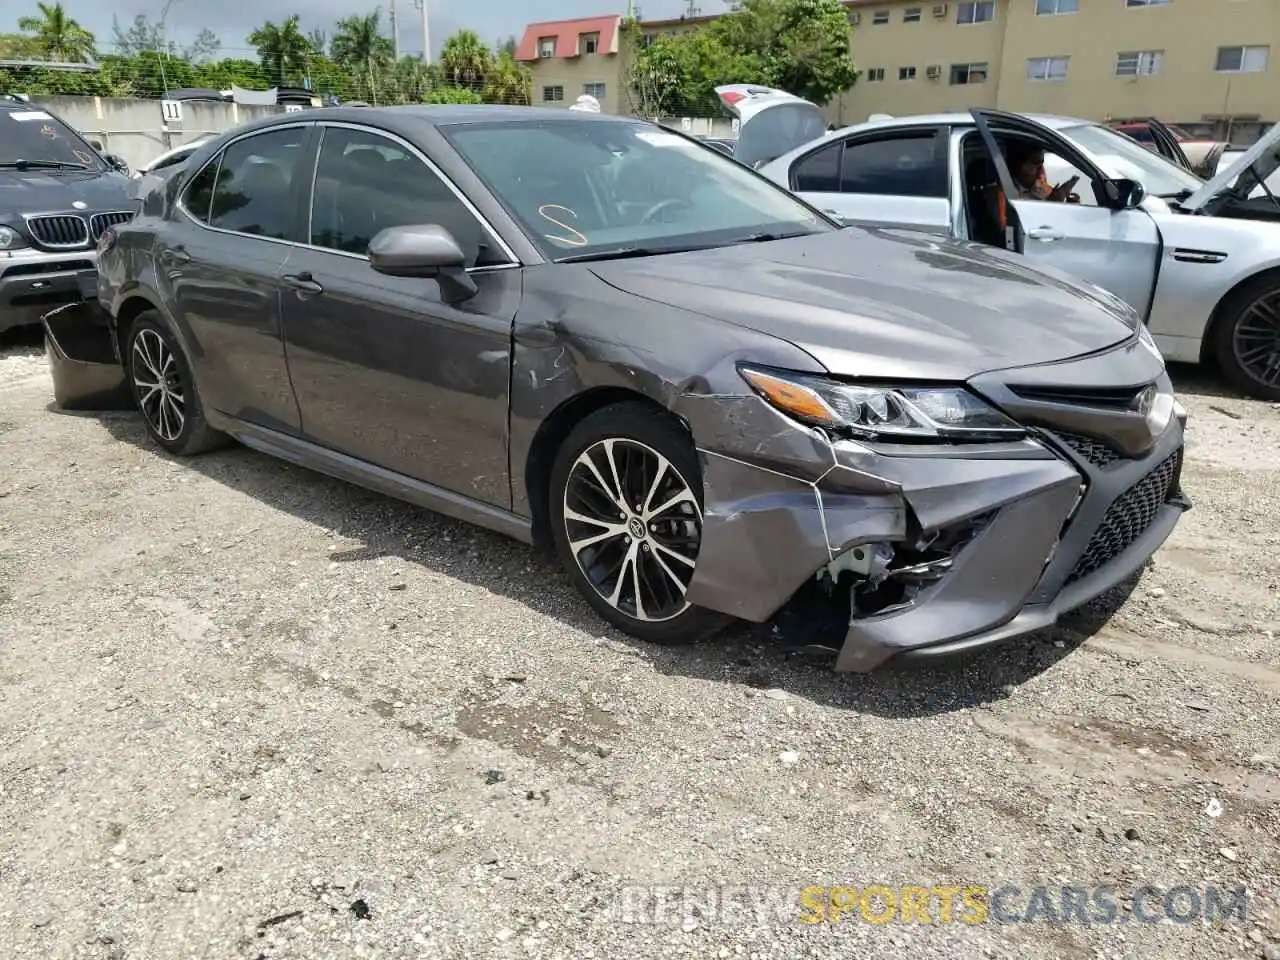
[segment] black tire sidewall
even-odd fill
[[[175,337],[164,322],[151,310],[139,316],[130,329],[127,346],[128,372],[135,403],[138,408],[149,436],[164,449],[176,454],[184,453],[203,425],[203,415],[190,366],[183,350]],[[167,440],[157,434],[142,408],[141,398],[134,377],[135,350],[134,346],[138,337],[143,331],[151,331],[160,336],[174,357],[183,391],[184,419],[183,429],[175,440]]]
[[[1280,401],[1280,386],[1273,387],[1260,383],[1242,367],[1236,357],[1234,345],[1236,330],[1243,319],[1245,311],[1260,298],[1270,292],[1280,291],[1280,278],[1270,277],[1261,277],[1235,291],[1222,305],[1221,318],[1215,331],[1213,352],[1221,371],[1232,387],[1250,398],[1273,402]]]
[[[667,645],[691,643],[709,636],[728,622],[727,616],[692,605],[671,619],[655,622],[637,620],[616,609],[601,597],[582,571],[569,546],[563,513],[564,490],[573,465],[582,452],[600,441],[608,439],[629,440],[649,447],[666,457],[692,490],[701,510],[704,503],[700,469],[696,453],[687,434],[664,416],[637,403],[623,403],[604,408],[588,416],[573,430],[557,452],[549,487],[548,514],[557,555],[578,590],[602,618],[625,633],[647,641]]]

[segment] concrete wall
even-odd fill
[[[167,150],[197,138],[224,131],[239,124],[286,111],[283,106],[251,106],[211,102],[182,102],[180,121],[165,123],[160,102],[155,100],[66,96],[32,96],[31,101],[53,113],[88,139],[100,141],[105,152],[118,154],[134,169]]]

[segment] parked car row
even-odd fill
[[[1148,560],[1190,505],[1180,486],[1184,418],[1157,347],[1131,304],[1061,270],[1005,249],[889,225],[850,229],[798,194],[693,138],[635,119],[528,108],[442,106],[311,111],[251,123],[203,142],[186,160],[138,182],[138,215],[99,234],[97,300],[45,319],[51,342],[70,337],[76,312],[105,312],[104,343],[157,445],[190,456],[231,440],[555,550],[586,601],[616,628],[657,643],[692,642],[735,618],[763,622],[794,603],[823,604],[843,626],[807,639],[833,655],[836,669],[866,671],[892,658],[945,655],[1025,635],[1125,580]],[[79,371],[66,363],[60,385],[70,401]]]

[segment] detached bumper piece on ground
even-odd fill
[[[125,373],[117,357],[108,320],[95,297],[64,305],[41,317],[45,332],[45,350],[50,366],[56,404],[63,410],[122,410],[135,408],[135,404]]]

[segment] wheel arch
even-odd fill
[[[549,518],[549,499],[552,470],[558,451],[575,427],[587,417],[604,408],[620,403],[632,403],[650,410],[678,425],[692,439],[688,424],[650,396],[632,389],[610,385],[590,388],[565,400],[544,419],[534,434],[525,466],[524,477],[532,519],[532,532],[535,545],[540,549],[553,549]]]
[[[128,338],[133,325],[141,314],[150,310],[160,312],[158,307],[146,296],[140,293],[134,293],[125,298],[116,310],[114,330],[118,352],[122,364],[127,362],[127,350]]]
[[[1200,364],[1218,368],[1217,358],[1214,346],[1221,324],[1226,322],[1227,316],[1226,305],[1245,287],[1266,278],[1280,286],[1280,264],[1271,264],[1240,279],[1220,297],[1212,310],[1201,339],[1200,352]]]

